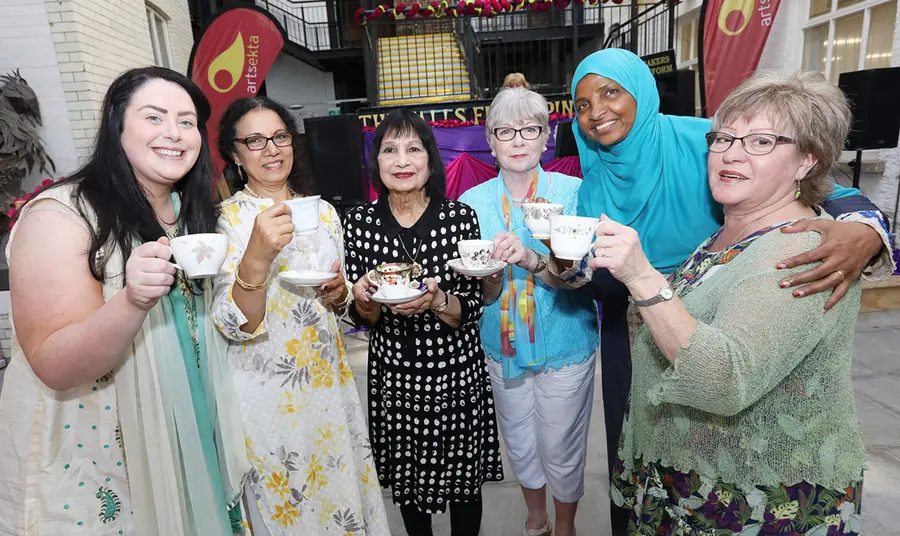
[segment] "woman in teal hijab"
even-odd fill
[[[707,179],[707,148],[705,136],[711,129],[710,119],[670,116],[659,113],[660,100],[655,80],[648,66],[635,54],[622,49],[606,49],[591,54],[580,63],[573,77],[572,92],[578,122],[573,127],[584,177],[579,193],[579,214],[596,218],[603,214],[638,231],[650,263],[662,273],[670,273],[722,225],[722,208],[711,197]],[[823,208],[837,219],[859,223],[813,222],[797,224],[786,232],[815,230],[823,234],[823,244],[812,252],[784,261],[785,268],[825,260],[819,267],[794,277],[787,285],[811,284],[795,291],[798,298],[835,287],[829,307],[839,299],[881,251],[891,255],[885,222],[877,208],[856,190],[837,187]],[[616,452],[630,386],[631,370],[627,320],[628,292],[604,270],[593,272],[591,281],[582,288],[604,304],[601,331],[601,367],[610,475]],[[624,534],[629,512],[612,506],[612,534]]]

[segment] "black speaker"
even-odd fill
[[[366,202],[363,178],[363,168],[362,125],[357,115],[338,115],[303,119],[309,150],[309,158],[315,193],[338,208],[352,206]]]
[[[845,147],[849,150],[863,150],[892,148],[896,147],[900,136],[900,67],[894,67],[842,73],[839,78],[839,86],[849,100],[853,117],[853,125]]]
[[[655,75],[660,98],[660,112],[667,115],[686,116],[696,116],[695,93],[696,72],[686,69]]]
[[[559,158],[573,156],[578,156],[578,151],[574,136],[573,128],[573,124],[577,127],[577,120],[573,119],[572,121],[563,122],[563,121],[558,122],[556,126],[556,132],[554,154],[554,158]]]

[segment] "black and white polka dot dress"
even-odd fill
[[[399,505],[416,504],[421,511],[443,513],[447,502],[465,502],[479,495],[482,483],[503,478],[491,387],[480,342],[478,322],[483,309],[479,282],[460,276],[445,265],[448,260],[458,257],[457,240],[480,238],[476,212],[463,203],[444,199],[432,199],[420,219],[409,230],[400,227],[383,198],[350,211],[345,221],[345,243],[348,280],[355,282],[381,262],[419,262],[423,268],[422,278],[435,277],[441,289],[456,296],[461,303],[462,317],[459,328],[450,327],[430,311],[411,317],[396,315],[383,305],[380,318],[369,335],[368,399],[370,436],[380,483],[392,488],[393,500]]]

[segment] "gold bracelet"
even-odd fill
[[[267,273],[266,279],[262,283],[258,284],[252,284],[244,282],[239,276],[239,272],[241,264],[239,262],[236,267],[234,273],[236,281],[241,288],[247,291],[257,291],[265,289],[267,285],[269,278]]]

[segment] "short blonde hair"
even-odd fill
[[[852,115],[846,97],[838,87],[830,83],[818,72],[798,71],[788,74],[763,70],[755,73],[726,97],[714,115],[712,127],[714,131],[737,120],[749,121],[764,113],[776,126],[791,131],[783,133],[794,139],[797,151],[803,154],[811,154],[817,161],[800,183],[800,201],[808,206],[819,205],[833,189],[833,182],[830,175],[841,154],[852,123]]]
[[[523,74],[516,72],[507,75],[503,82],[503,87],[512,87],[515,85],[526,89],[530,88],[530,86]]]
[[[496,127],[511,125],[522,122],[533,121],[539,124],[542,128],[541,136],[549,136],[550,131],[549,124],[549,108],[546,99],[541,95],[533,91],[520,87],[502,89],[494,99],[489,107],[485,123],[485,134],[492,147],[494,142],[493,132]]]

